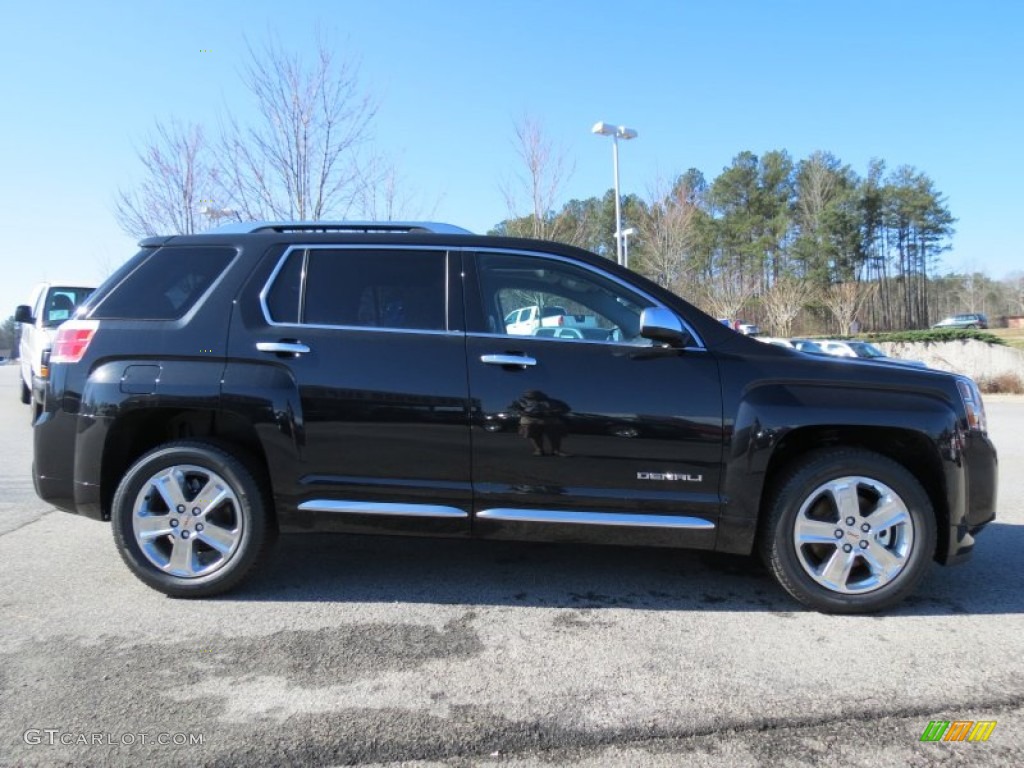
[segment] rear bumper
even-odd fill
[[[78,416],[61,411],[44,410],[34,424],[33,471],[33,481],[37,496],[63,511],[81,515],[99,520],[103,519],[98,482],[76,477],[76,448],[79,436]]]

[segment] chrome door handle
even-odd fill
[[[256,342],[257,351],[281,354],[290,354],[295,355],[304,354],[310,352],[310,347],[300,342],[293,342],[280,341],[276,342]]]
[[[504,354],[485,354],[480,357],[482,363],[494,365],[509,366],[531,367],[537,364],[536,359],[524,355]]]

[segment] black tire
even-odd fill
[[[204,441],[185,440],[164,444],[138,459],[124,475],[114,497],[111,516],[114,539],[121,556],[135,575],[149,586],[172,597],[205,597],[223,593],[237,586],[263,558],[273,539],[270,496],[265,485],[257,479],[260,475],[227,448]],[[213,498],[204,497],[201,490],[208,490]]]
[[[914,591],[930,567],[936,544],[936,520],[931,501],[919,482],[905,467],[886,457],[866,450],[836,448],[815,452],[799,460],[784,477],[770,501],[759,539],[762,559],[784,589],[801,603],[821,612],[840,614],[870,613],[892,607]],[[837,497],[849,504],[840,514]],[[799,547],[795,540],[798,529],[804,537]],[[893,503],[883,508],[884,499]]]
[[[24,380],[22,380],[21,385],[21,402],[24,404],[30,404],[32,399],[31,392],[30,388],[24,383]]]

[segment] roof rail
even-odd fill
[[[229,223],[207,231],[207,234],[235,234],[309,232],[403,233],[474,234],[469,230],[450,224],[435,222],[399,221],[252,221]]]

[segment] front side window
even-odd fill
[[[531,255],[482,253],[478,255],[478,270],[486,329],[490,333],[513,336],[533,336],[571,341],[589,341],[618,343],[651,344],[640,336],[640,318],[642,310],[655,304],[600,273],[560,260]]]
[[[333,326],[440,331],[446,330],[445,253],[437,251],[418,251],[339,249],[310,249],[291,250],[266,293],[265,306],[272,322]]]

